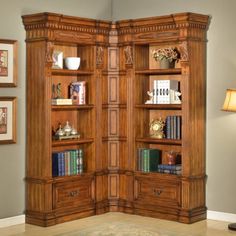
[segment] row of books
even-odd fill
[[[180,164],[171,165],[169,164],[161,164],[161,150],[157,149],[147,148],[138,148],[137,153],[137,169],[138,171],[147,172],[155,172],[173,174],[180,175],[182,171],[182,165]]]
[[[156,171],[158,170],[158,164],[160,164],[161,160],[161,151],[158,149],[142,148],[138,148],[137,159],[137,170],[145,172]]]
[[[62,176],[75,175],[79,174],[83,172],[83,150],[81,149],[75,149],[73,150],[69,150],[61,152],[56,152],[52,153],[52,173],[53,177]]]
[[[181,116],[168,116],[166,117],[165,130],[165,138],[168,139],[181,139]]]
[[[179,82],[176,80],[154,80],[153,85],[153,104],[175,104],[177,103],[176,92],[179,91]]]
[[[70,98],[62,98],[61,95],[61,91],[60,84],[56,85],[53,85],[53,98],[51,102],[52,105],[71,105],[73,104],[78,105],[82,105],[86,104],[86,81],[78,81],[76,82],[72,82],[70,85]]]
[[[182,167],[181,164],[173,165],[163,164],[159,164],[158,167],[158,172],[163,173],[173,174],[180,175],[182,171]]]

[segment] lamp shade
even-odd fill
[[[235,112],[236,112],[236,89],[227,89],[226,91],[226,95],[222,110],[224,111]]]

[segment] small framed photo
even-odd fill
[[[0,97],[0,144],[5,144],[16,143],[16,106],[17,98],[15,97]]]
[[[52,68],[55,69],[63,69],[63,52],[59,51],[54,51],[52,56],[53,62]]]
[[[17,85],[17,73],[18,67],[17,58],[18,50],[17,45],[17,41],[15,40],[0,39],[0,87],[16,87]]]

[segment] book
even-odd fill
[[[158,167],[158,172],[161,173],[173,174],[180,175],[182,172],[182,168],[181,164],[173,165],[163,164],[159,164]]]
[[[158,170],[158,165],[161,161],[161,151],[157,149],[143,148],[139,148],[137,152],[137,169],[138,171],[149,172],[154,172]]]
[[[182,169],[182,165],[180,164],[175,165],[163,164],[158,164],[158,169],[171,170],[181,170]]]
[[[82,104],[86,104],[86,82],[84,81],[78,81],[76,82],[72,82],[70,86],[70,96],[72,100],[73,104],[82,105]]]
[[[171,104],[172,101],[174,101],[174,91],[178,91],[179,87],[179,82],[176,80],[159,80],[157,81],[157,85],[156,94],[157,98],[156,100],[158,104]],[[156,83],[154,80],[154,88],[156,84]]]
[[[77,151],[78,155],[77,162],[77,174],[81,174],[83,171],[83,150],[82,149],[78,149]]]
[[[153,103],[155,104],[159,103],[157,102],[157,98],[158,94],[157,95],[158,91],[158,85],[157,87],[158,80],[154,80],[153,85]]]
[[[166,119],[166,123],[165,128],[166,136],[165,134],[166,139],[170,139],[171,137],[171,116],[167,116]]]
[[[181,116],[177,116],[176,127],[176,139],[181,139]]]
[[[63,99],[59,98],[61,99],[57,98],[59,99],[52,99],[51,101],[51,105],[72,105],[72,99]]]
[[[166,139],[181,139],[181,116],[167,116],[166,119],[165,131],[165,135]]]
[[[58,176],[58,172],[59,168],[58,169],[59,164],[59,160],[58,156],[59,158],[59,153],[57,152],[53,153],[52,154],[52,175],[53,177],[57,177]]]

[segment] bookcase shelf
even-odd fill
[[[91,75],[95,72],[88,70],[79,70],[81,69],[76,70],[60,69],[51,69],[52,76],[53,75],[75,75],[82,76],[87,75]]]
[[[52,110],[78,110],[89,109],[93,109],[94,107],[94,105],[93,104],[89,104],[87,105],[52,105]]]
[[[56,140],[52,141],[52,145],[53,147],[62,146],[68,146],[80,144],[92,143],[95,140],[92,138],[79,138],[79,139],[63,140]]]
[[[182,72],[181,68],[175,68],[171,69],[149,69],[139,70],[139,69],[135,71],[135,74],[151,75],[180,75]]]
[[[92,172],[85,172],[78,174],[74,175],[62,176],[53,177],[53,183],[63,183],[69,181],[76,181],[84,177],[91,176],[93,176],[94,173]]]
[[[170,181],[173,180],[180,179],[181,177],[181,175],[173,174],[164,173],[154,172],[149,172],[137,171],[136,170],[135,175],[140,177],[144,177],[151,178],[149,177],[159,178],[160,180],[162,179],[164,180],[169,179]]]
[[[172,145],[182,145],[182,141],[181,140],[169,139],[158,139],[149,137],[146,137],[142,138],[136,138],[137,143],[138,142],[157,144]]]
[[[180,104],[138,104],[134,106],[137,108],[147,109],[162,110],[180,110],[182,109],[182,105]]]

